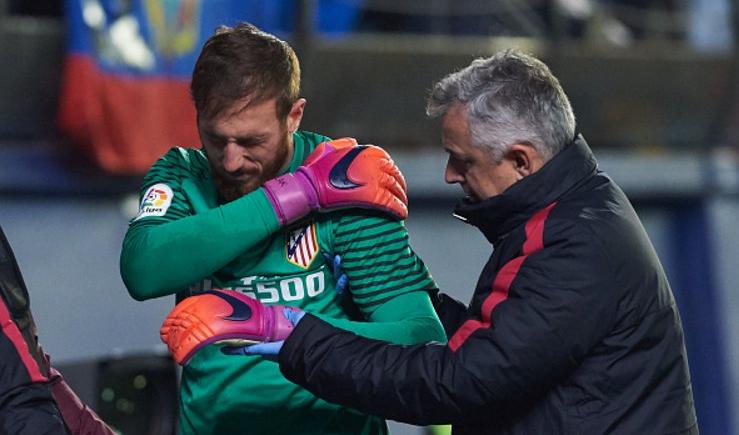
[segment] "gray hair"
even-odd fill
[[[575,133],[575,117],[568,99],[558,80],[542,61],[516,50],[505,50],[487,58],[478,58],[465,68],[448,75],[435,85],[428,100],[426,112],[429,117],[435,118],[444,115],[455,103],[462,103],[468,110],[469,122],[472,145],[487,149],[496,163],[502,160],[510,145],[517,143],[527,143],[534,147],[547,161],[573,140]]]

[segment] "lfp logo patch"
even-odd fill
[[[319,250],[318,240],[316,234],[316,230],[315,223],[312,223],[307,226],[288,233],[286,237],[286,257],[289,262],[305,269],[309,267]]]
[[[167,210],[171,204],[173,196],[173,191],[167,184],[159,183],[149,187],[142,199],[140,206],[139,213],[136,219],[151,216],[161,216],[165,215]]]

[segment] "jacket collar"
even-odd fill
[[[538,210],[557,200],[583,180],[597,172],[597,163],[593,154],[582,135],[578,135],[573,141],[536,172],[516,182],[502,193],[480,202],[473,203],[462,199],[455,208],[454,216],[479,228],[491,243],[526,221]]]

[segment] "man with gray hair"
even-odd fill
[[[309,314],[301,318],[277,355],[283,375],[326,400],[399,421],[422,425],[452,423],[456,434],[698,434],[681,322],[668,281],[645,231],[627,197],[609,177],[598,170],[596,160],[582,136],[576,134],[573,110],[560,84],[543,62],[517,51],[504,51],[448,76],[435,86],[427,106],[428,115],[442,118],[442,143],[449,157],[445,173],[447,183],[459,183],[467,196],[455,208],[455,215],[480,229],[494,247],[468,306],[439,293],[434,304],[449,338],[449,343],[404,346],[366,339],[336,328]]]

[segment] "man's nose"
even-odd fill
[[[242,167],[243,163],[243,149],[236,143],[230,140],[225,146],[223,152],[223,156],[222,160],[223,164],[223,167],[226,172],[236,172]]]
[[[445,182],[449,184],[460,183],[463,181],[463,177],[457,170],[448,158],[445,170],[444,179],[445,177]]]

